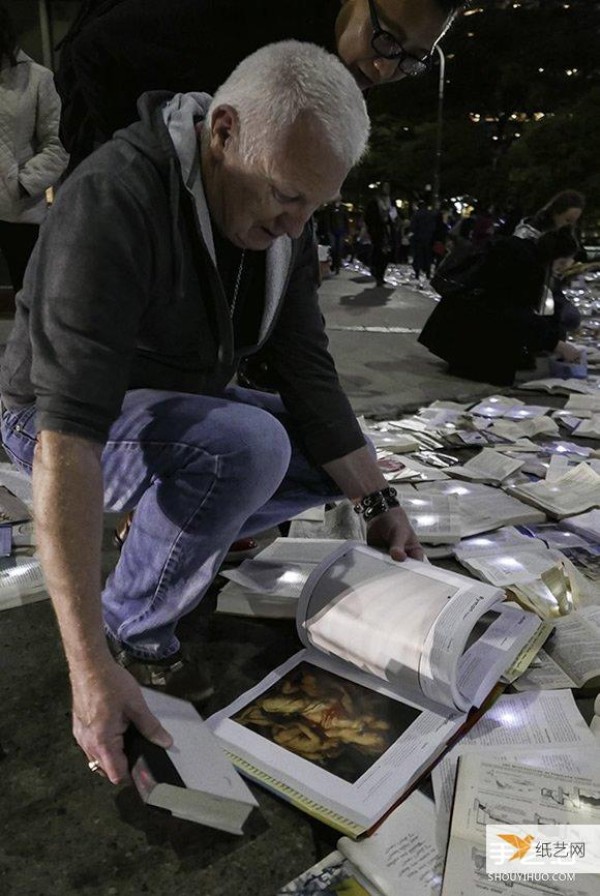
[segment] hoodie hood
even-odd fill
[[[541,231],[536,228],[530,223],[529,219],[522,219],[516,227],[513,233],[513,236],[523,239],[532,240],[537,242],[542,235]]]

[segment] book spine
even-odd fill
[[[143,801],[147,802],[154,788],[159,784],[167,784],[183,788],[186,786],[166,750],[148,740],[131,725],[124,734],[124,748],[128,761],[131,777]]]

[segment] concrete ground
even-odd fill
[[[266,792],[253,787],[261,808],[251,816],[245,837],[235,838],[144,808],[132,787],[114,788],[88,770],[85,759],[71,738],[68,679],[53,616],[48,600],[0,612],[0,895],[5,896],[142,896],[273,896],[278,888],[322,856],[335,841],[335,834],[312,823],[308,818]],[[354,271],[346,271],[322,284],[322,302],[330,333],[332,351],[356,412],[371,416],[392,415],[438,398],[468,399],[492,392],[491,388],[446,376],[442,365],[416,343],[416,335],[433,306],[432,297],[404,288],[377,290]],[[299,647],[293,625],[219,617],[203,611],[191,615],[182,627],[182,634],[205,650],[218,689],[209,710],[221,707]],[[104,558],[107,571],[116,558],[110,543],[111,520],[107,520]],[[0,342],[5,341],[11,322],[0,321]]]

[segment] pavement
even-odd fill
[[[253,786],[260,808],[253,813],[243,838],[222,834],[144,807],[132,786],[115,788],[88,770],[86,761],[71,737],[69,683],[54,617],[48,600],[0,612],[0,895],[5,896],[192,896],[274,896],[278,888],[313,863],[335,844],[335,835],[267,792]],[[407,288],[405,272],[397,272],[388,288],[378,289],[358,270],[347,270],[322,282],[321,294],[333,355],[356,413],[374,417],[392,416],[438,398],[466,400],[490,393],[492,388],[447,376],[443,365],[416,342],[416,336],[435,303],[429,292]],[[221,617],[201,607],[182,624],[182,634],[204,652],[218,689],[208,712],[221,708],[299,647],[292,623],[269,622]],[[114,521],[107,518],[103,559],[106,572],[117,559],[109,537]],[[5,342],[12,322],[0,319],[0,343]]]

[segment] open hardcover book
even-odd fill
[[[503,590],[411,559],[400,563],[361,544],[347,541],[320,563],[309,576],[299,600],[296,621],[303,649],[207,723],[223,742],[232,761],[245,774],[350,836],[357,836],[372,828],[410,790],[460,731],[470,709],[481,705],[504,673],[543,631],[537,616],[505,603]]]

